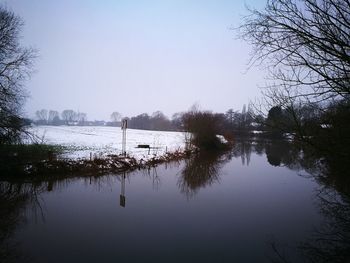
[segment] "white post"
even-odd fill
[[[123,119],[121,124],[122,134],[122,153],[125,157],[126,155],[126,135],[127,123],[127,119]]]

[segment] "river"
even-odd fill
[[[319,232],[336,220],[325,211],[329,199],[338,200],[337,204],[349,207],[339,193],[321,183],[315,175],[319,168],[316,161],[307,158],[305,152],[284,142],[237,142],[232,152],[222,154],[207,154],[203,153],[186,160],[164,164],[157,167],[123,174],[85,177],[79,176],[62,179],[0,182],[1,217],[0,222],[0,255],[5,262],[308,262],[317,258],[314,252],[326,253],[335,243],[325,246],[317,243]],[[346,254],[348,247],[341,250],[332,252]],[[340,228],[341,234],[347,234]]]

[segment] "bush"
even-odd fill
[[[182,118],[183,126],[186,132],[192,133],[189,139],[190,141],[189,143],[201,149],[207,149],[205,150],[214,149],[219,149],[224,147],[224,144],[220,141],[216,135],[221,134],[221,118],[217,115],[210,112],[192,111],[184,114]]]
[[[40,144],[32,144],[28,145],[22,144],[4,144],[0,146],[0,172],[1,176],[7,177],[20,174],[23,174],[23,172],[27,166],[40,161],[52,159],[65,149],[61,146],[50,145]]]

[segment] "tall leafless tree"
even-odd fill
[[[61,117],[63,121],[64,121],[66,125],[68,125],[75,121],[76,113],[72,110],[63,110],[61,114]]]
[[[76,118],[79,125],[84,125],[87,120],[87,114],[82,112],[79,112],[75,115],[77,115]]]
[[[264,64],[269,71],[272,82],[267,92],[268,97],[287,96],[292,99],[298,98],[304,101],[327,101],[339,98],[349,100],[350,95],[350,0],[268,0],[264,11],[250,10],[250,15],[246,17],[244,24],[240,28],[240,36],[254,46],[251,64]]]
[[[59,112],[54,110],[50,110],[48,114],[48,121],[51,125],[54,121],[55,119],[56,121],[59,117]]]
[[[42,110],[37,110],[35,113],[36,117],[40,123],[41,124],[47,124],[47,123],[49,119],[48,115],[48,111],[45,109],[40,109]]]
[[[116,122],[115,123],[121,120],[122,116],[119,112],[113,112],[110,117],[111,117],[112,122]]]
[[[23,24],[22,20],[12,12],[1,6],[0,7],[0,143],[9,143],[18,142],[23,131],[24,123],[21,117],[21,111],[23,103],[26,97],[26,93],[23,88],[23,81],[28,78],[31,72],[32,65],[35,55],[35,51],[30,48],[25,48],[20,45],[19,41],[21,28]]]

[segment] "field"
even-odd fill
[[[60,145],[64,146],[68,149],[63,155],[64,158],[76,159],[81,158],[90,158],[90,155],[102,157],[108,154],[121,154],[122,150],[122,130],[118,127],[90,126],[35,126],[29,129],[42,142],[48,144]],[[131,129],[127,129],[126,142],[126,148],[127,154],[138,159],[148,159],[155,155],[159,156],[166,152],[171,152],[184,149],[184,134],[180,132],[150,131]],[[151,149],[146,149],[136,148],[140,144],[146,144],[150,145]]]

